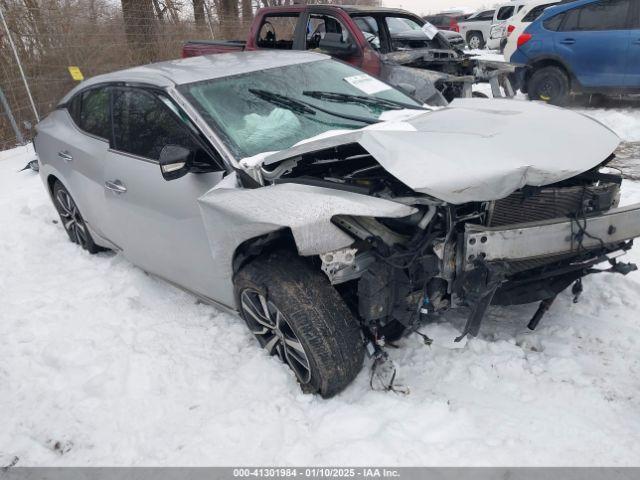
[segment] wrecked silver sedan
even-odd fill
[[[584,116],[546,105],[504,100],[463,99],[439,110],[425,107],[405,94],[345,64],[315,53],[255,52],[200,57],[139,67],[93,78],[77,86],[37,128],[36,144],[41,176],[71,240],[93,253],[107,248],[120,251],[143,270],[191,292],[204,301],[240,313],[262,346],[290,366],[304,390],[331,397],[351,382],[361,369],[365,350],[380,361],[385,346],[447,309],[466,307],[469,319],[459,338],[477,334],[488,306],[540,302],[540,308],[528,326],[534,328],[557,295],[571,285],[578,296],[583,276],[603,271],[625,274],[636,267],[616,260],[640,233],[640,205],[618,209],[621,176],[606,167],[620,141],[613,132]]]

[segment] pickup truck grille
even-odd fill
[[[619,185],[615,183],[602,183],[598,185],[544,188],[528,190],[524,189],[505,198],[491,203],[489,210],[487,226],[494,227],[559,218],[564,218],[578,214],[582,211],[584,205],[584,212],[589,213],[604,211],[616,206],[619,200]]]

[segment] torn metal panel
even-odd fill
[[[412,189],[453,204],[501,199],[525,186],[543,186],[564,180],[597,166],[616,149],[620,141],[615,133],[587,116],[539,103],[481,99],[458,99],[446,108],[421,114],[400,122],[389,122],[358,130],[309,141],[266,157],[262,166],[267,166],[308,153],[350,143],[358,143],[380,163],[389,173]],[[528,148],[534,142],[537,148]]]
[[[400,87],[404,84],[410,85],[416,90],[412,94],[413,97],[426,104],[436,106],[446,106],[448,103],[436,87],[436,82],[449,81],[456,77],[440,72],[430,70],[411,68],[383,61],[382,64],[381,78],[391,84]]]
[[[439,49],[423,48],[419,49],[405,50],[390,52],[381,56],[383,60],[389,62],[401,65],[413,63],[417,61],[431,62],[436,61],[451,61],[453,62],[460,61],[460,57],[456,54],[454,50],[446,49]]]
[[[234,305],[232,283],[227,280],[233,276],[232,265],[233,257],[238,246],[247,240],[272,232],[289,228],[294,238],[299,254],[305,256],[322,254],[350,246],[355,240],[332,223],[332,218],[337,215],[344,215],[399,218],[413,214],[417,209],[395,202],[350,192],[297,184],[281,184],[255,189],[229,188],[214,188],[198,199],[198,201],[213,257],[217,265],[215,274],[221,278],[220,285],[225,287],[219,295],[223,303]]]

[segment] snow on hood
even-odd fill
[[[526,185],[541,186],[559,182],[591,169],[606,159],[619,145],[620,140],[615,133],[595,120],[571,111],[539,103],[509,100],[469,99],[458,99],[445,108],[412,116],[401,121],[389,121],[366,128],[302,142],[294,147],[266,156],[262,165],[268,165],[302,154],[349,143],[358,143],[366,150],[392,175],[414,190],[454,204],[476,201],[488,201],[503,198]]]

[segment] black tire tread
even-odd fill
[[[478,36],[480,40],[480,44],[478,48],[481,49],[485,48],[486,43],[483,35],[482,32],[478,31],[470,31],[467,37],[467,44],[468,44],[472,36]]]
[[[52,193],[54,205],[57,211],[60,213],[58,209],[56,196],[58,191],[61,190],[65,191],[72,199],[78,209],[80,209],[76,202],[73,198],[70,193],[66,188],[60,181],[56,179],[53,183],[52,189]],[[82,247],[91,254],[95,254],[104,250],[104,249],[96,245],[85,223],[85,230],[87,237],[87,244]],[[70,234],[65,230],[71,241],[73,241]],[[82,218],[84,224],[84,219],[80,211],[80,215]],[[62,216],[61,219],[62,222]]]
[[[318,393],[327,399],[343,390],[357,375],[361,369],[364,355],[364,347],[360,328],[357,321],[335,289],[331,286],[323,273],[310,267],[308,263],[293,253],[284,251],[277,251],[255,260],[244,267],[234,277],[236,301],[239,307],[241,292],[247,288],[252,288],[265,294],[282,312],[307,351],[312,370],[312,378],[308,385],[302,385],[303,391]]]
[[[535,94],[537,90],[536,86],[540,81],[547,76],[555,77],[562,85],[562,91],[556,98],[549,101],[550,104],[561,106],[568,104],[571,89],[569,76],[567,74],[563,69],[557,66],[546,66],[534,71],[529,80],[527,89],[530,96]],[[534,100],[538,100],[538,98],[531,98]]]

